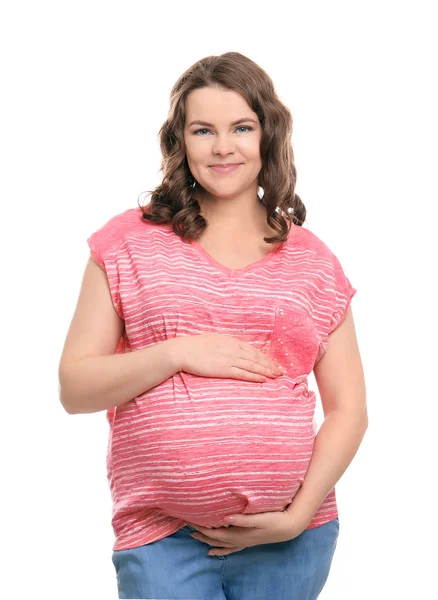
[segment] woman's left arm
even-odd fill
[[[368,425],[365,381],[351,307],[349,308],[344,321],[329,335],[326,352],[316,365],[314,371],[324,413],[324,420],[316,435],[312,457],[304,481],[286,511],[298,520],[310,522],[325,498],[344,473],[354,457],[361,443]]]

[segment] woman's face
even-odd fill
[[[241,95],[234,91],[207,87],[191,91],[186,100],[186,115],[184,133],[187,160],[191,172],[196,181],[206,192],[214,197],[227,198],[235,197],[253,187],[256,195],[258,187],[258,175],[262,166],[260,154],[261,128],[258,118]],[[211,165],[237,163],[239,168],[229,172],[216,172]]]

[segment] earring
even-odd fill
[[[196,182],[192,176],[190,175],[188,179],[188,181],[189,187],[193,189],[196,185]]]

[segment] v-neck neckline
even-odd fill
[[[195,251],[198,256],[215,269],[220,271],[228,277],[238,276],[257,269],[276,258],[283,250],[290,238],[295,228],[295,224],[290,228],[287,240],[279,244],[275,247],[263,257],[251,263],[245,267],[237,268],[231,268],[219,262],[212,256],[195,240],[190,240],[188,243],[191,248]]]

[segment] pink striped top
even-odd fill
[[[115,352],[134,351],[174,337],[216,332],[233,335],[275,358],[285,369],[285,375],[259,383],[223,378],[207,378],[179,372],[154,388],[106,412],[110,428],[107,453],[107,474],[113,502],[112,525],[115,536],[113,551],[137,547],[169,536],[189,522],[215,527],[224,526],[223,517],[236,513],[250,514],[283,510],[290,504],[304,479],[310,461],[317,428],[314,419],[316,396],[308,387],[308,376],[326,349],[328,336],[344,319],[351,300],[356,292],[345,275],[337,258],[317,236],[304,227],[293,226],[286,241],[260,260],[242,269],[230,269],[215,261],[198,243],[184,241],[166,225],[155,225],[143,220],[138,206],[113,217],[87,239],[93,258],[106,273],[115,310],[125,322],[125,331]],[[306,529],[320,526],[338,516],[334,487],[325,498]]]

